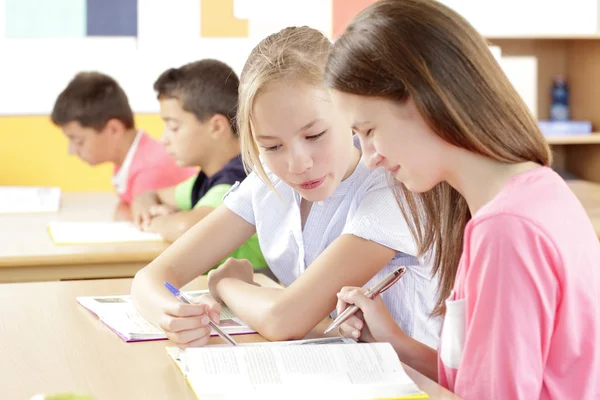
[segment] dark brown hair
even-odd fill
[[[329,87],[346,93],[383,98],[402,103],[411,98],[424,119],[435,133],[450,144],[504,163],[517,163],[532,161],[547,166],[552,162],[549,147],[524,103],[511,85],[492,55],[485,40],[473,27],[454,11],[434,0],[382,0],[371,5],[360,13],[336,42],[328,60],[325,77]],[[443,182],[427,193],[411,193],[402,185],[397,185],[398,202],[416,240],[420,254],[434,253],[433,273],[439,273],[440,283],[434,315],[444,314],[444,301],[452,290],[462,250],[464,229],[471,216],[466,200],[447,183]]]
[[[229,120],[233,134],[237,136],[235,117],[237,112],[239,79],[233,69],[221,61],[210,59],[205,59],[184,65],[179,68],[172,68],[162,73],[154,84],[154,89],[157,93],[158,98],[176,98],[181,104],[183,109],[194,114],[199,121],[203,121],[217,114],[226,116]]]
[[[62,126],[71,122],[77,122],[84,127],[92,128],[97,131],[101,131],[109,120],[116,119],[122,122],[126,129],[131,129],[135,127],[133,113],[129,104],[126,94],[116,81],[109,76],[98,72],[80,72],[71,80],[67,86],[59,95],[52,110],[51,119],[54,124]]]

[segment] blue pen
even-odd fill
[[[233,338],[219,327],[219,326],[209,319],[209,326],[216,331],[218,335],[222,337],[225,341],[234,346],[238,345]],[[192,304],[178,289],[168,282],[165,282],[164,285],[177,299],[183,303],[188,304]]]

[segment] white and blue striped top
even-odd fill
[[[256,227],[261,250],[271,270],[284,285],[289,285],[303,273],[336,238],[343,234],[351,234],[380,244],[398,252],[394,259],[373,277],[365,286],[369,288],[398,266],[407,265],[407,271],[403,278],[381,296],[395,320],[406,334],[432,347],[437,349],[442,319],[429,316],[434,306],[438,280],[431,277],[431,265],[420,265],[415,256],[416,246],[398,206],[388,179],[387,171],[381,168],[370,170],[361,160],[352,175],[343,181],[331,196],[322,202],[314,203],[302,229],[300,213],[300,195],[273,174],[266,171],[281,199],[256,174],[252,172],[241,184],[236,183],[224,198],[224,205]]]

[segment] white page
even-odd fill
[[[54,221],[49,223],[48,228],[53,241],[57,244],[82,244],[117,243],[163,241],[163,239],[159,234],[140,231],[132,222],[76,222]]]
[[[204,399],[255,398],[267,399],[290,398],[329,398],[352,399],[389,398],[422,393],[404,371],[393,348],[387,343],[349,345],[345,344],[290,346],[248,346],[200,348],[187,349],[183,354],[180,361],[191,385],[198,397]]]
[[[140,315],[132,304],[132,300],[130,295],[123,295],[121,296],[87,296],[77,297],[77,301],[83,306],[98,316],[100,320],[112,329],[120,336],[126,340],[134,340],[167,339],[162,331],[153,325]],[[255,333],[255,331],[238,318],[228,306],[222,306],[221,319],[220,327],[229,334],[240,334]],[[209,293],[208,290],[183,291],[187,297],[192,299],[201,295]],[[218,335],[213,329],[212,336]]]
[[[0,186],[0,213],[33,213],[58,212],[60,208],[61,190],[59,187],[36,187],[14,186]]]

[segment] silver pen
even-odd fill
[[[397,282],[403,275],[406,271],[406,267],[400,267],[387,275],[364,294],[371,299],[382,293]],[[324,334],[326,334],[337,328],[351,316],[356,313],[359,309],[355,304],[347,308],[341,313],[338,316],[329,327],[325,330]]]

